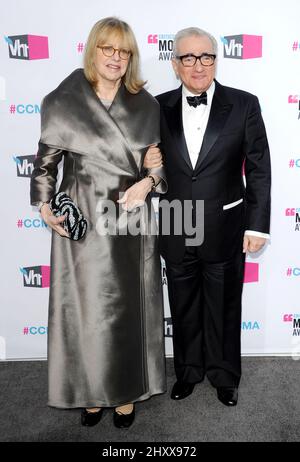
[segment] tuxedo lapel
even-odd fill
[[[198,170],[202,163],[209,153],[211,149],[216,142],[225,124],[230,113],[232,108],[232,104],[228,103],[225,92],[222,86],[217,82],[215,82],[216,86],[215,91],[212,102],[212,105],[207,126],[204,136],[202,145],[198,159],[195,167],[195,171]]]
[[[187,147],[183,129],[182,114],[182,87],[180,87],[174,91],[165,107],[166,120],[176,149],[175,150],[178,154],[179,160],[183,160],[185,164],[189,167],[189,169],[193,170]]]

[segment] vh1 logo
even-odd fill
[[[27,267],[20,268],[20,272],[22,273],[24,286],[25,287],[45,288],[50,286],[50,266],[41,265],[43,266]]]
[[[28,35],[9,36],[4,38],[8,44],[9,52],[9,57],[15,59],[29,60],[44,59],[49,59],[48,37],[44,36],[38,36],[27,34]]]
[[[29,155],[27,156],[15,156],[13,157],[17,167],[17,176],[20,177],[31,177],[34,167],[34,162],[37,156],[33,155]]]
[[[249,59],[258,58],[262,57],[262,36],[242,34],[243,35],[226,36],[222,38],[222,40],[224,47],[224,58],[237,59]]]

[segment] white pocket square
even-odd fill
[[[238,205],[243,202],[243,198],[240,199],[234,202],[224,205],[223,206],[223,210],[226,210],[234,207]]]

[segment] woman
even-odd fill
[[[99,233],[100,201],[112,201],[120,214],[126,212],[128,223],[136,218],[136,204],[145,201],[149,207],[150,199],[149,193],[156,185],[158,192],[166,192],[163,167],[154,167],[144,179],[141,173],[146,152],[157,157],[159,151],[156,146],[159,141],[159,107],[155,99],[144,89],[138,73],[139,57],[136,40],[128,24],[115,18],[105,18],[95,24],[90,33],[85,52],[84,70],[78,68],[44,99],[41,112],[42,128],[40,143],[31,182],[31,204],[39,206],[43,220],[56,232],[52,232],[48,352],[49,398],[48,405],[60,408],[82,408],[81,424],[91,426],[99,422],[105,407],[114,407],[114,424],[118,427],[129,427],[135,418],[134,402],[143,400],[166,390],[164,365],[163,316],[160,264],[155,235],[148,234],[124,235]],[[81,210],[88,223],[87,233],[81,241],[71,241],[61,225],[65,217],[55,218],[48,204],[55,192],[58,163],[64,158],[63,177],[59,190],[66,192]]]

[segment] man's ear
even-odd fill
[[[178,63],[176,59],[175,58],[171,58],[173,59],[171,60],[173,69],[177,78],[178,79],[179,79],[178,68]]]

